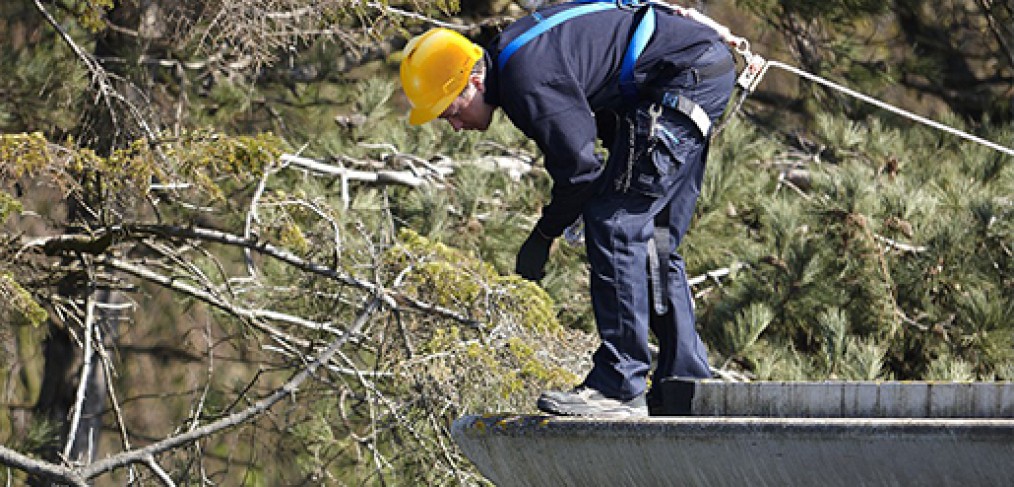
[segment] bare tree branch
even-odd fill
[[[75,441],[80,420],[90,375],[92,370],[92,362],[94,355],[92,344],[95,318],[95,298],[93,289],[89,289],[86,297],[83,345],[83,361],[75,400],[71,410],[71,420],[62,457],[72,462],[79,461],[79,459],[70,458]],[[92,455],[90,451],[85,461]]]
[[[178,292],[182,292],[203,302],[245,320],[256,328],[261,330],[287,347],[308,347],[311,342],[290,335],[264,322],[262,318],[283,318],[288,321],[304,324],[309,324],[311,328],[319,329],[323,326],[313,324],[300,318],[269,311],[246,309],[223,300],[211,293],[185,283],[175,278],[161,275],[149,269],[118,259],[98,255],[95,260],[96,264],[104,265],[109,267],[163,286]]]
[[[319,264],[307,261],[286,250],[278,248],[266,242],[244,239],[238,236],[214,230],[203,229],[194,227],[188,228],[165,226],[138,225],[128,227],[128,233],[141,233],[158,234],[197,239],[238,246],[251,249],[275,258],[296,268],[332,279],[340,283],[356,287],[380,296],[389,308],[398,308],[400,303],[422,312],[429,313],[454,320],[472,326],[480,325],[476,320],[439,306],[428,304],[406,295],[392,292],[368,281],[356,278]]]
[[[153,455],[148,455],[143,458],[143,463],[149,467],[156,475],[156,476],[166,487],[176,487],[175,483],[162,467],[158,464]]]
[[[348,180],[382,184],[388,183],[397,184],[413,187],[418,187],[431,182],[427,176],[434,176],[429,174],[419,175],[409,171],[381,171],[371,172],[344,168],[322,163],[308,158],[283,153],[280,160],[286,163],[290,163],[314,172],[335,176],[342,178],[344,188],[344,182]],[[445,175],[438,173],[434,175],[441,176]],[[445,174],[452,170],[448,168]]]
[[[97,253],[108,247],[110,235],[160,235],[200,240],[242,247],[270,256],[301,270],[323,276],[343,284],[352,286],[380,296],[390,309],[398,309],[403,305],[415,310],[454,320],[473,327],[481,326],[477,320],[445,308],[427,303],[407,295],[390,291],[371,282],[354,277],[323,265],[307,261],[288,251],[263,242],[220,231],[193,227],[188,228],[160,225],[128,225],[96,230],[93,235],[68,234],[34,239],[23,246],[22,251],[31,247],[42,247],[53,253],[64,251],[90,251]],[[273,319],[327,331],[327,326],[282,313],[245,309],[228,303],[210,293],[170,277],[164,276],[122,260],[99,255],[96,262],[188,294],[207,303],[238,316],[256,320],[262,318]],[[284,333],[260,323],[254,323],[273,336],[284,336]]]
[[[86,478],[75,469],[61,466],[29,457],[7,447],[0,445],[0,464],[11,466],[32,475],[42,476],[47,478],[54,479],[70,484],[76,487],[89,487]]]

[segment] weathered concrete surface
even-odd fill
[[[693,402],[695,416],[638,420],[617,420],[505,415],[463,417],[454,423],[451,435],[480,471],[499,486],[858,486],[1014,486],[1014,397],[1010,384],[963,384],[887,383],[796,383],[776,394],[776,385],[709,383],[699,386]]]
[[[867,382],[845,381],[809,382],[766,382],[734,383],[710,380],[696,382],[692,406],[693,416],[822,417],[867,418],[1014,418],[1014,383],[896,382]]]

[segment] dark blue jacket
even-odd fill
[[[545,235],[557,237],[580,215],[584,203],[594,192],[593,183],[602,171],[604,163],[594,152],[597,133],[593,112],[609,108],[621,112],[633,107],[636,101],[624,99],[619,92],[618,74],[630,39],[644,11],[609,9],[568,20],[531,40],[511,56],[502,72],[497,69],[499,53],[516,37],[528,30],[538,20],[529,15],[508,26],[487,48],[488,53],[485,100],[490,104],[501,107],[510,120],[526,135],[535,141],[544,155],[545,165],[553,180],[552,200],[544,209],[537,228]],[[657,22],[654,34],[636,63],[635,77],[640,90],[673,87],[679,77],[711,43],[722,42],[714,30],[673,13],[665,8],[656,8]],[[543,18],[574,5],[564,4],[539,10]]]

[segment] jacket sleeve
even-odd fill
[[[538,145],[544,156],[546,168],[553,180],[553,185],[550,203],[544,207],[537,228],[544,236],[557,237],[575,221],[582,211],[584,204],[594,193],[597,187],[596,181],[603,169],[602,159],[595,151],[597,132],[595,119],[583,93],[574,81],[563,79],[558,82],[545,84],[517,100],[516,110],[508,110],[508,114],[517,126]]]

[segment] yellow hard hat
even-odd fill
[[[458,33],[444,28],[434,28],[412,39],[405,47],[403,59],[400,66],[400,76],[403,88],[412,106],[409,116],[409,123],[413,125],[423,124],[439,116],[465,88],[474,65],[482,57],[483,49]]]

